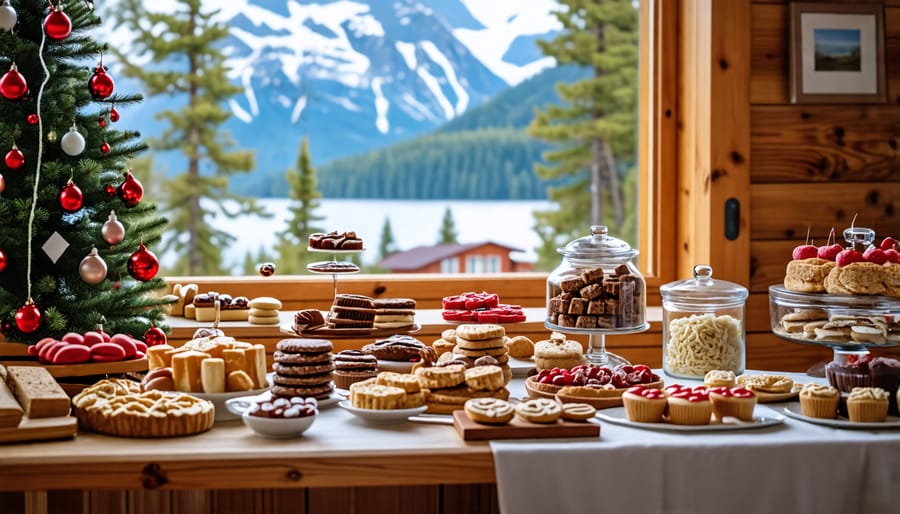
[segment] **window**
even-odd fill
[[[485,273],[485,260],[483,256],[479,255],[471,255],[466,257],[466,273]]]
[[[440,263],[440,273],[459,273],[459,258],[457,257],[443,258]]]
[[[678,41],[676,37],[677,4],[660,0],[642,0],[640,4],[640,108],[638,242],[637,247],[640,251],[638,266],[647,280],[650,298],[659,297],[655,293],[659,285],[674,279],[675,270],[676,236],[674,225],[677,184],[675,150],[675,112]],[[465,273],[460,273],[458,259],[441,260],[441,273],[459,273],[454,277],[436,275],[357,275],[340,277],[340,289],[366,293],[386,283],[391,296],[411,295],[427,306],[426,299],[439,300],[443,296],[469,290],[515,290],[519,298],[528,297],[533,299],[532,305],[540,305],[544,301],[546,273],[519,273],[467,278],[466,273],[492,273],[499,271],[501,263],[479,259],[467,260]],[[211,277],[202,281],[219,290],[228,290],[236,285],[258,291],[267,290],[266,294],[297,298],[298,302],[322,302],[332,294],[331,279],[321,277],[288,277],[276,276],[268,279],[247,277],[243,280],[226,277]],[[172,277],[170,283],[184,282],[186,278]],[[296,287],[297,282],[303,283],[305,287]]]

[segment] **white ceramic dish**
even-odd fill
[[[745,430],[763,428],[783,424],[786,418],[780,416],[769,416],[765,417],[755,416],[752,421],[742,421],[735,418],[726,417],[724,423],[712,423],[705,425],[680,425],[668,423],[650,423],[630,421],[627,417],[624,406],[598,411],[596,416],[600,419],[614,424],[648,430],[682,432],[699,432]]]
[[[259,435],[272,438],[291,438],[301,436],[314,422],[318,414],[318,410],[311,416],[292,418],[270,418],[253,416],[246,412],[251,405],[261,399],[260,395],[233,398],[226,401],[226,408],[233,414],[240,417],[245,425]]]
[[[227,408],[226,402],[230,399],[241,397],[254,397],[259,396],[268,392],[268,387],[258,389],[243,391],[220,393],[188,393],[193,396],[212,402],[215,408],[215,422],[220,422],[236,420],[240,418],[240,415],[230,412]]]
[[[841,416],[832,419],[816,418],[803,415],[799,401],[784,407],[784,411],[787,416],[806,422],[835,428],[850,429],[868,429],[866,430],[900,429],[900,419],[896,416],[887,416],[885,421],[881,422],[852,422],[848,418]]]
[[[423,406],[409,409],[386,409],[382,410],[374,409],[365,409],[353,407],[349,400],[339,402],[338,406],[350,412],[360,418],[373,423],[385,423],[402,422],[407,421],[410,416],[420,414],[427,410],[427,406]]]

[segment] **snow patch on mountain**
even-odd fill
[[[547,57],[522,65],[518,65],[504,60],[507,49],[519,36],[545,34],[561,30],[561,25],[556,18],[547,14],[560,8],[555,0],[529,0],[525,2],[518,0],[461,0],[469,11],[484,27],[480,29],[458,28],[453,31],[454,35],[482,62],[510,85],[514,85],[546,68],[555,65],[553,58]]]

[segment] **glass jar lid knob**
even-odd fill
[[[707,265],[695,265],[693,269],[693,275],[694,279],[702,284],[709,285],[712,281],[712,277],[713,271],[711,266]]]

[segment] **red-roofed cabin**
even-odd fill
[[[379,267],[388,269],[393,273],[485,273],[508,272],[524,272],[533,270],[533,263],[514,259],[511,254],[522,253],[521,249],[511,247],[488,241],[484,242],[463,244],[456,243],[422,246],[392,254],[378,263]]]

